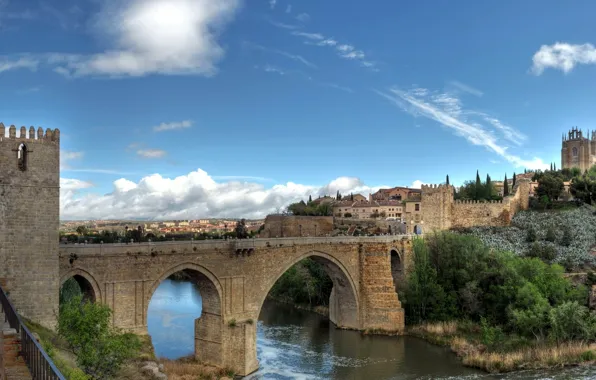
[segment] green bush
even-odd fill
[[[546,241],[555,243],[557,237],[556,234],[555,228],[552,226],[550,226],[547,230],[545,238]]]
[[[60,306],[60,311],[58,319],[58,332],[67,342],[71,350],[76,356],[78,366],[92,379],[106,379],[114,376],[125,361],[135,355],[141,345],[137,336],[129,333],[123,333],[112,326],[111,319],[112,312],[107,306],[84,301],[81,296],[76,296]]]
[[[526,233],[526,241],[529,242],[535,242],[537,239],[537,235],[535,229],[532,227],[528,228],[528,229]]]
[[[550,245],[538,243],[539,242],[534,242],[530,248],[526,255],[527,257],[543,259],[546,262],[552,262],[556,256],[556,251],[554,247]]]
[[[549,313],[549,321],[551,326],[550,335],[557,343],[570,340],[594,340],[596,331],[596,317],[585,307],[574,301],[575,302],[566,302],[558,306],[551,309]]]

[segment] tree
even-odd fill
[[[512,181],[512,191],[514,187],[515,187],[516,183],[516,174],[514,171]]]
[[[487,176],[485,186],[485,198],[488,200],[490,200],[492,196],[492,184],[490,176],[487,173]]]
[[[449,176],[448,174],[446,177],[446,184],[449,185],[450,185]]]
[[[76,228],[76,231],[79,235],[84,236],[88,233],[87,227],[82,225]]]
[[[350,196],[350,200],[353,201],[354,201],[353,193],[351,193]]]
[[[311,203],[312,201],[312,197],[313,196],[309,195],[308,203]]]
[[[478,169],[477,172],[475,186],[475,199],[478,200],[484,197],[484,193],[482,190],[482,184],[480,179]]]
[[[505,176],[503,186],[503,194],[504,196],[508,196],[509,195],[509,191],[507,175],[505,173]]]
[[[553,164],[551,161],[550,166],[550,171],[553,171]]]
[[[539,181],[538,187],[536,189],[536,195],[540,198],[546,196],[550,202],[555,201],[558,199],[564,187],[562,179],[549,173],[544,175]]]
[[[125,360],[134,357],[141,346],[140,342],[137,336],[131,333],[123,333],[112,325],[112,312],[108,306],[97,303],[86,302],[80,295],[60,306],[58,321],[58,332],[67,343],[71,351],[75,354],[78,366],[92,379],[101,379],[112,378],[117,372]]]

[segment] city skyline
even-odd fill
[[[261,218],[296,201],[324,195],[367,193],[394,186],[418,187],[423,183],[442,183],[449,174],[452,185],[473,179],[477,170],[496,181],[527,169],[547,169],[552,161],[560,167],[561,134],[573,127],[596,130],[596,112],[591,105],[596,89],[585,85],[596,76],[596,54],[589,15],[596,5],[582,0],[572,8],[555,3],[506,1],[491,5],[472,2],[420,4],[385,3],[372,5],[355,2],[341,3],[224,0],[214,3],[194,0],[64,1],[0,0],[0,85],[0,121],[9,124],[61,129],[61,219],[128,219]]]

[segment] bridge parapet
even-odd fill
[[[160,250],[167,253],[181,253],[185,251],[220,250],[232,251],[272,247],[324,244],[346,244],[369,243],[389,243],[393,241],[409,240],[418,235],[408,234],[404,235],[394,235],[359,237],[316,237],[264,238],[229,240],[202,240],[178,241],[127,243],[93,244],[60,244],[59,251],[61,256],[65,254],[121,254],[125,251],[130,253],[137,252],[151,252],[155,250]]]

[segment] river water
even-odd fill
[[[596,367],[577,367],[551,371],[528,371],[499,375],[492,375],[463,366],[454,354],[445,348],[436,346],[414,337],[363,336],[360,332],[335,329],[327,319],[317,314],[270,302],[264,303],[257,326],[257,353],[261,368],[255,373],[248,376],[244,380],[335,379],[339,380],[432,379],[551,379],[555,380],[570,379],[596,379]],[[165,280],[157,289],[149,305],[148,328],[157,356],[173,359],[193,354],[194,350],[194,320],[201,314],[201,296],[192,283]]]

